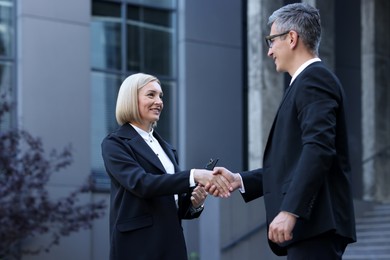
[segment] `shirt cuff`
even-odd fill
[[[191,169],[190,171],[190,175],[189,182],[190,187],[195,187],[196,185],[194,178],[194,173],[195,169]]]
[[[238,173],[240,180],[241,184],[241,188],[240,186],[239,190],[241,193],[245,193],[245,189],[244,184],[242,178],[243,177],[239,174]]]
[[[191,214],[194,214],[199,212],[203,210],[204,208],[204,204],[202,204],[202,205],[197,208],[195,208],[192,204],[190,207]]]
[[[299,218],[299,216],[293,213],[285,211],[288,213],[297,218]]]

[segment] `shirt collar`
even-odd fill
[[[150,132],[146,132],[146,131],[130,123],[130,124],[138,133],[144,140],[148,140],[153,139],[153,133],[154,129],[152,128]]]
[[[313,58],[308,60],[301,65],[297,70],[292,77],[292,78],[290,82],[290,86],[291,85],[298,75],[307,67],[311,64],[318,61],[321,61],[321,59],[317,57],[315,58]]]

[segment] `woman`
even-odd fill
[[[120,127],[104,139],[102,143],[102,153],[106,169],[111,181],[110,238],[110,260],[130,259],[163,260],[176,260],[187,259],[187,252],[181,223],[181,219],[190,219],[199,217],[203,209],[203,204],[207,195],[203,187],[195,185],[195,182],[205,185],[213,179],[213,172],[204,170],[179,171],[176,149],[162,139],[154,129],[163,109],[162,92],[159,80],[153,76],[141,73],[129,76],[122,84],[118,94],[116,109],[116,118]]]

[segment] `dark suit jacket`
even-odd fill
[[[325,68],[322,62],[315,62],[302,71],[286,91],[273,123],[264,153],[263,168],[252,171],[241,173],[246,191],[242,197],[247,202],[264,195],[268,225],[281,210],[293,213],[299,216],[293,232],[293,240],[280,245],[269,241],[271,247],[275,254],[283,256],[287,253],[285,247],[297,241],[309,238],[328,231],[332,231],[347,238],[351,242],[356,240],[353,202],[351,188],[351,172],[348,151],[348,144],[344,104],[345,100],[342,87],[335,75]]]
[[[180,219],[198,217],[200,213],[191,214],[189,209],[191,192],[189,185],[189,171],[179,172],[176,150],[166,142],[154,131],[154,135],[174,165],[176,174],[167,174],[163,166],[157,156],[131,125],[125,124],[117,130],[106,137],[102,143],[102,153],[106,169],[111,181],[110,237],[110,260],[142,260],[158,260],[187,259],[186,247]],[[174,194],[179,194],[179,208],[177,208],[174,199]]]

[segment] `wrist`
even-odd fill
[[[196,184],[200,184],[199,183],[203,185],[205,184],[203,179],[203,177],[204,179],[202,170],[196,169],[192,169],[194,181]]]
[[[191,207],[191,211],[192,213],[196,213],[202,211],[204,208],[204,204],[199,205],[201,206],[196,207],[192,205]]]
[[[234,182],[236,183],[237,187],[238,188],[242,188],[242,179],[240,174],[239,173],[235,173],[234,176]]]

